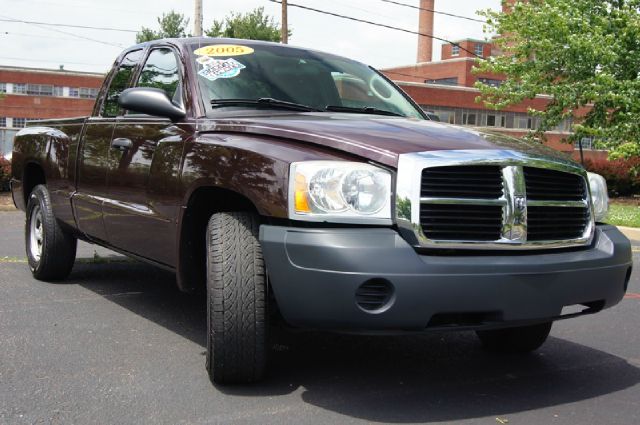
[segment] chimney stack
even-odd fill
[[[435,0],[420,0],[419,23],[419,33],[433,36],[434,22],[434,12],[433,14]],[[417,63],[426,62],[432,62],[433,41],[432,37],[418,35]]]

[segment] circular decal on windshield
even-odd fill
[[[252,48],[247,46],[237,45],[220,44],[216,45],[212,45],[201,47],[194,51],[195,54],[199,56],[218,57],[238,56],[243,55],[252,54],[255,50]]]

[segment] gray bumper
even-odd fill
[[[632,259],[630,243],[615,227],[606,225],[597,226],[594,244],[588,249],[539,253],[492,255],[420,255],[392,229],[306,229],[263,225],[259,233],[273,293],[284,318],[292,326],[350,331],[412,331],[448,327],[476,328],[510,326],[562,318],[563,307],[579,304],[588,304],[592,312],[615,305],[623,298],[630,273]],[[390,302],[383,308],[370,313],[356,304],[356,292],[361,285],[372,279],[387,281],[393,292]]]

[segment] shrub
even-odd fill
[[[0,191],[9,191],[9,183],[11,176],[11,162],[7,160],[3,157],[0,157]]]
[[[613,160],[585,160],[585,166],[587,170],[601,175],[606,179],[608,187],[609,195],[613,197],[620,196],[628,196],[640,193],[640,157],[636,156],[628,159],[621,158]]]
[[[628,142],[618,146],[615,150],[610,152],[608,156],[609,160],[626,159],[631,159],[634,157],[640,157],[640,144],[631,142]]]

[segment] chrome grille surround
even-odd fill
[[[419,248],[506,250],[523,250],[577,247],[590,244],[593,238],[595,225],[586,171],[578,165],[568,160],[532,153],[495,149],[497,150],[457,150],[437,151],[403,154],[399,156],[396,189],[396,222],[403,237],[413,246]],[[447,205],[457,204],[502,206],[502,227],[499,238],[492,241],[480,240],[435,240],[427,238],[423,232],[420,219],[421,204],[436,204]],[[422,172],[425,168],[449,166],[476,166],[479,165],[496,165],[501,168],[503,187],[502,195],[495,199],[483,199],[443,197],[421,197]],[[572,207],[586,208],[588,212],[588,220],[581,236],[574,239],[527,241],[527,208],[534,207]],[[578,175],[584,180],[585,194],[581,200],[527,200],[524,167],[540,168]]]

